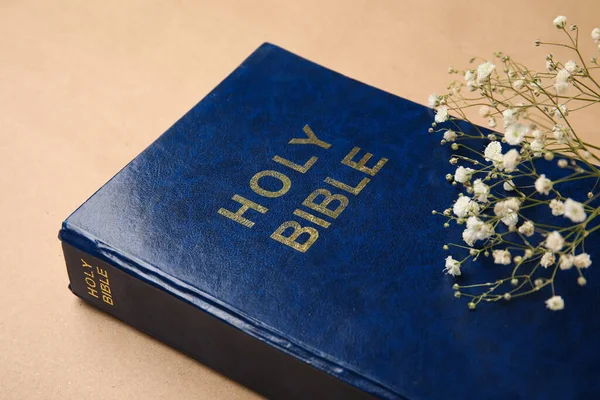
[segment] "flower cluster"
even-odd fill
[[[584,238],[600,227],[596,218],[600,213],[600,208],[594,204],[599,197],[594,191],[600,181],[598,147],[584,141],[579,137],[569,119],[570,114],[600,103],[600,86],[593,75],[599,67],[596,58],[585,61],[579,49],[579,28],[575,25],[567,26],[567,17],[559,16],[552,23],[567,36],[567,43],[544,43],[536,40],[536,46],[560,46],[572,51],[573,59],[560,62],[551,53],[546,56],[546,71],[535,72],[502,53],[495,53],[494,61],[481,60],[476,67],[461,72],[451,67],[448,72],[460,76],[449,84],[447,94],[429,96],[429,106],[437,111],[430,132],[443,134],[442,145],[448,144],[454,152],[449,162],[457,168],[445,178],[461,191],[451,208],[433,214],[440,214],[446,219],[445,228],[453,222],[464,226],[461,243],[445,245],[445,249],[463,249],[468,254],[460,259],[451,254],[445,258],[445,273],[460,278],[468,261],[491,256],[503,277],[493,282],[466,285],[454,284],[455,296],[469,298],[468,307],[474,310],[479,303],[514,299],[546,289],[552,293],[545,303],[549,310],[562,310],[566,303],[556,292],[555,283],[565,270],[576,270],[577,284],[585,286],[584,270],[591,266],[592,260],[584,248]],[[473,110],[492,129],[502,129],[504,133],[490,133],[473,124],[463,130],[460,120],[469,121]],[[580,184],[589,179],[589,192],[564,196],[560,193],[564,184],[576,181]],[[539,157],[557,163],[563,173],[559,178],[540,171]],[[591,31],[591,40],[600,44],[600,27]],[[538,221],[530,219],[529,215],[537,216]],[[548,219],[538,218],[546,213]]]

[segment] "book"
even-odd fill
[[[569,306],[564,312],[546,312],[541,295],[469,311],[463,299],[453,299],[453,277],[443,274],[446,243],[460,241],[460,226],[445,228],[430,212],[449,207],[457,194],[443,177],[452,171],[448,146],[440,146],[440,136],[426,132],[432,122],[433,110],[343,76],[271,44],[263,44],[219,85],[68,217],[60,230],[72,293],[89,303],[270,398],[501,399],[583,399],[600,397],[600,348],[596,339],[600,329],[600,277],[592,265],[585,289],[565,283],[560,289]],[[463,279],[469,279],[469,268],[480,268],[484,277],[499,266],[466,265]],[[597,237],[589,236],[592,259],[600,259]]]

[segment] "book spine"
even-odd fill
[[[101,310],[189,355],[195,359],[248,387],[270,398],[293,399],[321,398],[334,399],[372,399],[373,397],[249,335],[182,300],[68,244],[63,241],[63,250],[70,282],[69,288],[77,296]]]

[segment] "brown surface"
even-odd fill
[[[530,45],[538,36],[557,37],[550,21],[560,13],[577,22],[587,37],[600,13],[599,1],[431,1],[408,2],[398,1],[253,1],[0,1],[0,268],[0,398],[19,399],[208,398],[213,399],[251,398],[257,396],[172,349],[85,305],[70,294],[57,234],[61,221],[75,208],[218,83],[262,42],[267,40],[352,77],[422,103],[432,91],[442,92],[449,78],[445,71],[450,64],[460,68],[473,55],[486,55],[500,48],[531,65],[543,68],[545,52]],[[591,128],[584,136],[592,138]]]

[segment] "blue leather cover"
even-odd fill
[[[61,240],[191,304],[282,351],[371,394],[384,398],[433,399],[586,399],[600,396],[600,307],[600,277],[594,264],[589,270],[587,287],[577,287],[575,274],[556,288],[567,302],[563,312],[546,312],[543,301],[548,292],[494,305],[481,304],[476,312],[468,311],[465,299],[453,299],[453,278],[443,274],[444,243],[460,241],[460,227],[442,228],[443,220],[432,216],[430,210],[448,207],[456,195],[443,176],[451,170],[448,147],[439,146],[440,136],[426,133],[432,119],[432,110],[343,76],[269,44],[264,44],[203,100],[98,191],[64,222],[60,235]],[[316,240],[304,253],[270,237],[287,220],[318,231]],[[302,204],[316,188],[344,195],[349,203],[336,218]],[[263,213],[250,207],[242,216],[255,225],[248,227],[219,213],[222,208],[235,213],[241,206],[232,196],[238,195],[269,210]],[[367,152],[374,154],[365,167],[372,167],[383,158],[388,159],[375,175],[341,163],[356,146],[361,149],[352,159],[357,162]],[[477,281],[495,275],[493,269],[472,264],[464,266],[463,284],[473,279],[472,271],[478,267]],[[366,177],[370,180],[357,195],[325,182],[328,177],[354,187]],[[293,138],[307,139],[306,124],[325,145],[289,143]],[[314,156],[317,160],[304,174],[274,160],[275,155],[290,161],[299,169]],[[595,260],[600,260],[598,235],[589,236],[586,248]],[[296,208],[322,219],[314,223],[294,214]],[[288,178],[269,172],[258,177],[254,191],[249,182],[260,171],[276,171]],[[296,240],[303,244],[310,236],[306,232]],[[334,210],[341,202],[333,200],[327,207]],[[322,203],[323,194],[313,202]]]

